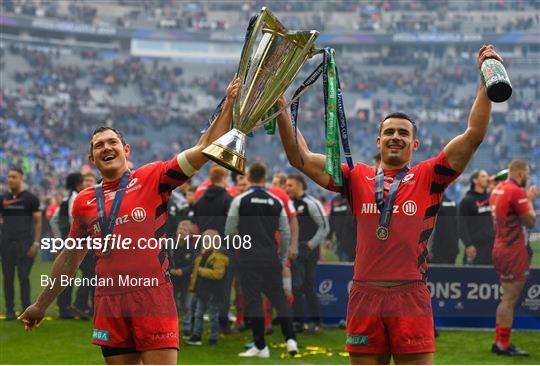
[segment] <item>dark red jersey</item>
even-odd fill
[[[389,239],[380,241],[375,234],[379,223],[380,214],[375,199],[375,168],[359,163],[351,171],[346,164],[342,164],[344,187],[336,187],[331,179],[328,189],[345,194],[357,219],[357,238],[354,280],[367,281],[424,280],[428,265],[427,260],[428,254],[427,243],[433,229],[444,191],[449,184],[460,175],[450,167],[445,155],[441,152],[438,156],[412,167],[405,175],[398,189],[389,228]],[[398,170],[385,170],[385,199],[388,191]]]
[[[490,198],[490,203],[492,215],[494,219],[495,235],[494,249],[501,249],[512,246],[525,246],[525,233],[519,217],[532,209],[528,198],[524,189],[520,187],[512,180],[508,180],[498,184],[494,189]]]
[[[169,263],[166,248],[157,246],[152,249],[148,248],[148,244],[153,244],[151,239],[164,237],[166,232],[167,202],[172,190],[181,185],[189,178],[180,167],[176,156],[169,161],[150,163],[136,170],[131,171],[130,176],[114,227],[113,234],[117,237],[130,238],[132,242],[129,249],[123,249],[113,248],[108,255],[102,255],[101,251],[95,250],[98,257],[96,265],[96,273],[99,278],[110,279],[106,286],[98,286],[95,294],[115,294],[137,290],[149,284],[143,280],[148,279],[152,280],[152,285],[168,282],[168,271]],[[91,187],[80,192],[74,202],[72,212],[74,220],[69,236],[74,238],[90,236],[94,238],[102,237],[98,219],[95,189]],[[106,213],[108,218],[120,179],[112,182],[103,183]],[[122,280],[131,279],[141,279],[140,284],[119,282],[120,276]]]

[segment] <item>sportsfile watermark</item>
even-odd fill
[[[252,239],[250,235],[228,235],[224,236],[216,235],[205,235],[193,234],[189,236],[183,237],[179,235],[174,238],[167,237],[157,238],[152,237],[148,238],[143,237],[135,239],[118,234],[109,234],[104,237],[68,238],[64,239],[60,238],[42,238],[40,242],[40,249],[56,253],[64,249],[71,250],[81,250],[85,249],[106,252],[113,250],[133,250],[137,249],[144,250],[176,250],[181,247],[188,249],[201,250],[248,250],[252,248]]]

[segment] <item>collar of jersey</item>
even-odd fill
[[[258,186],[251,186],[250,189],[253,190],[264,190],[268,189],[266,187]]]
[[[507,179],[518,187],[521,188],[523,188],[515,179],[511,178]]]
[[[108,187],[118,185],[121,179],[122,179],[122,175],[121,177],[115,180],[111,181],[104,182],[102,178],[97,184],[102,186],[103,187]],[[134,172],[130,169],[128,169],[130,176],[130,180],[131,178],[131,174]]]

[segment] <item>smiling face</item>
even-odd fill
[[[128,168],[127,158],[129,157],[130,149],[129,143],[124,145],[119,135],[112,130],[107,129],[93,135],[91,142],[91,149],[89,159],[97,168],[100,172],[105,180],[114,180],[119,178]]]
[[[413,152],[417,150],[419,146],[419,142],[414,133],[414,129],[412,124],[408,119],[390,117],[382,123],[380,134],[377,138],[377,146],[381,154],[382,163],[384,168],[391,169],[401,168],[410,162]]]

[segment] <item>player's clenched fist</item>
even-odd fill
[[[18,318],[20,320],[25,324],[25,329],[30,331],[39,326],[45,315],[46,309],[39,307],[35,304],[33,304],[26,309]]]

